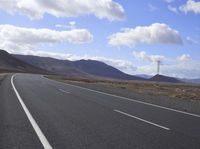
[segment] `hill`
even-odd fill
[[[73,66],[78,69],[93,75],[109,78],[125,80],[145,80],[143,78],[131,75],[129,75],[111,66],[99,61],[91,60],[78,60],[80,61],[75,61],[73,62]]]
[[[38,68],[21,60],[18,59],[7,52],[3,50],[0,50],[0,72],[21,72],[38,73],[48,73],[47,71],[40,68]]]
[[[198,79],[178,79],[180,80],[187,83],[200,84],[200,78],[196,78]]]
[[[76,61],[62,60],[46,57],[33,56],[27,55],[12,55],[19,59],[37,67],[59,74],[66,75],[70,73],[73,75],[77,75],[89,76],[93,77],[94,76],[106,78],[116,79],[127,80],[145,80],[143,78],[126,74],[115,68],[104,63],[99,61],[89,60],[82,60]]]
[[[165,82],[174,83],[181,83],[183,82],[175,78],[167,76],[161,75],[156,75],[154,76],[148,80],[153,81]]]
[[[55,74],[64,75],[68,77],[75,77],[84,78],[88,78],[95,77],[87,73],[83,72],[78,69],[74,68],[72,62],[67,60],[60,60],[48,57],[43,57],[28,55],[12,55],[19,59],[25,62],[35,66],[36,67],[47,70],[54,73]]]

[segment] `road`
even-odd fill
[[[61,83],[45,78],[40,75],[20,74],[12,75],[5,78],[0,87],[0,149],[32,149],[49,148],[60,149],[200,149],[200,115],[185,112],[149,103],[142,102],[138,99],[130,99],[71,85]]]

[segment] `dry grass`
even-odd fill
[[[124,89],[140,93],[143,93],[155,95],[159,95],[168,96],[168,97],[181,99],[188,100],[200,100],[200,86],[196,85],[189,84],[185,84],[181,83],[182,84],[166,83],[159,83],[159,84],[155,82],[135,81],[127,81],[107,80],[91,80],[85,79],[69,78],[57,76],[48,76],[48,78],[54,79],[60,81],[68,83],[84,84],[87,83],[92,84],[109,87],[114,88]]]

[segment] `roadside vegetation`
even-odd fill
[[[165,83],[138,81],[126,81],[112,80],[106,79],[108,80],[94,79],[91,80],[82,78],[81,79],[75,78],[69,78],[62,76],[47,76],[48,78],[67,83],[71,84],[84,86],[85,85],[90,84],[101,87],[114,88],[116,88],[124,90],[128,90],[133,92],[149,94],[154,95],[158,95],[167,96],[167,97],[180,99],[187,100],[200,100],[200,85],[181,83]]]

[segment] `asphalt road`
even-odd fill
[[[13,76],[8,76],[2,83],[0,87],[0,149],[38,149],[43,148],[66,149],[200,149],[200,115],[197,115],[153,104],[142,102],[138,99],[125,98],[117,96],[62,83],[47,79],[39,75],[22,74],[18,74]]]

